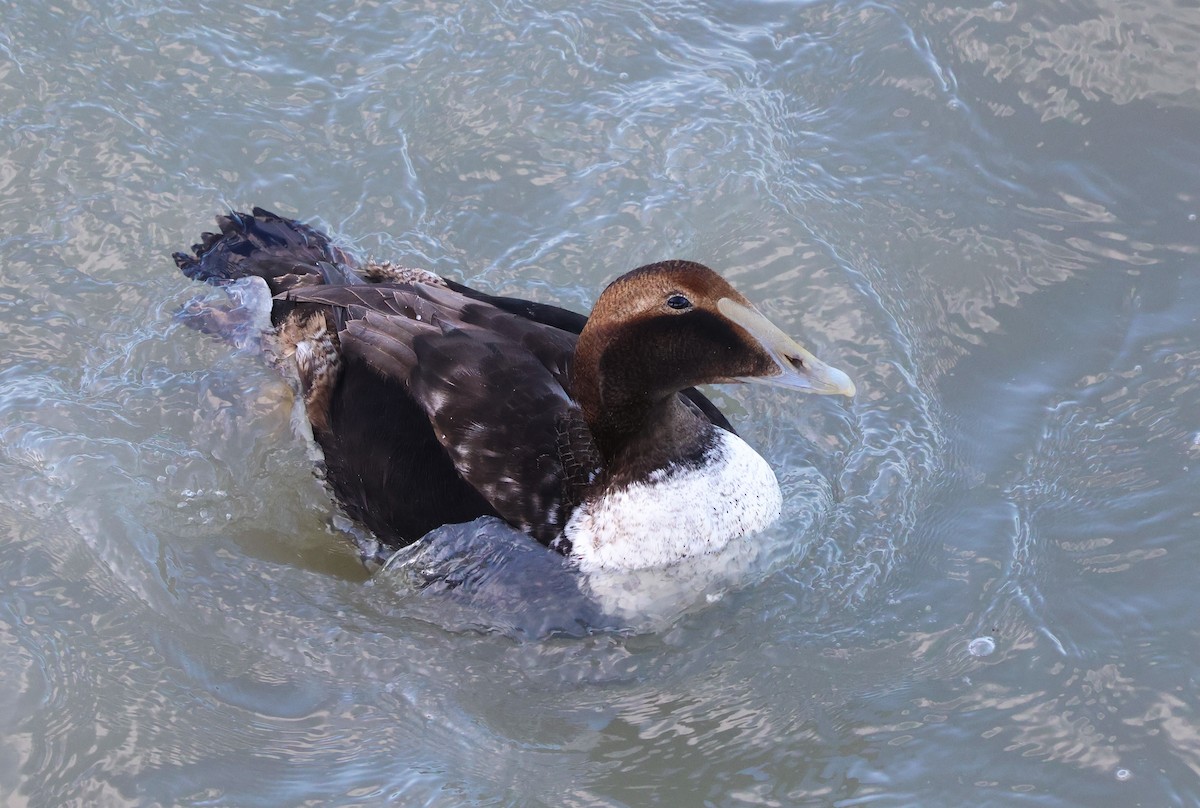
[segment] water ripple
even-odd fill
[[[642,804],[657,798],[695,804],[1189,804],[1197,801],[1193,647],[1194,493],[1200,466],[1194,258],[1197,253],[1195,10],[1092,0],[945,6],[911,3],[401,4],[354,0],[290,7],[78,2],[11,5],[0,22],[0,478],[0,646],[0,800],[56,804]],[[410,565],[369,579],[288,423],[290,394],[255,357],[197,337],[172,319],[194,290],[167,259],[225,205],[274,205],[327,227],[345,246],[429,267],[486,288],[586,310],[607,278],[652,259],[696,257],[723,271],[774,319],[860,383],[855,402],[802,401],[781,391],[725,387],[713,395],[778,472],[787,499],[783,519],[729,568],[619,583],[674,606],[615,617],[555,558],[482,527],[410,551]],[[458,584],[428,586],[431,569]]]

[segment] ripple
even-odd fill
[[[974,7],[863,3],[621,5],[301,3],[287,13],[198,2],[174,6],[80,2],[12,5],[0,23],[0,341],[0,546],[0,727],[0,796],[48,804],[609,804],[678,803],[1185,804],[1197,802],[1193,646],[1194,493],[1200,468],[1194,255],[1195,9],[1096,2],[984,3]],[[172,314],[196,293],[166,258],[226,205],[272,204],[328,227],[347,247],[417,263],[494,291],[587,309],[606,279],[649,260],[692,256],[719,268],[784,327],[854,376],[861,394],[849,405],[730,386],[713,393],[780,475],[784,517],[745,553],[678,576],[636,576],[610,585],[644,596],[643,608],[618,616],[559,559],[492,525],[449,531],[370,579],[288,423],[290,394],[252,354],[195,337]]]

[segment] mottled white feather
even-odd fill
[[[651,478],[605,494],[575,510],[563,533],[572,542],[572,555],[584,571],[665,567],[687,558],[717,553],[735,538],[762,529],[779,517],[782,501],[778,480],[765,460],[736,435],[716,429],[717,439],[698,466],[686,465],[668,467],[654,473]]]

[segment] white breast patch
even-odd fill
[[[766,461],[737,436],[717,429],[718,439],[701,466],[668,468],[655,473],[649,481],[628,486],[581,506],[572,516],[563,533],[572,543],[572,554],[584,572],[608,569],[640,569],[668,566],[686,558],[718,552],[736,537],[765,528],[779,516],[782,501],[777,479]]]

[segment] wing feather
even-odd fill
[[[418,405],[428,418],[431,429],[460,476],[506,520],[546,543],[561,533],[567,509],[579,500],[579,492],[595,474],[598,455],[586,447],[591,435],[565,388],[576,336],[439,287],[406,284],[314,287],[289,292],[287,300],[333,307],[342,351],[360,360]]]

